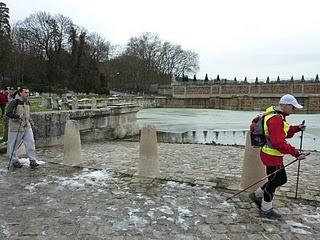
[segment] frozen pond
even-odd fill
[[[172,138],[173,142],[213,143],[212,141],[219,144],[231,144],[244,145],[246,132],[248,130],[251,120],[260,112],[252,111],[234,111],[228,110],[206,109],[172,108],[154,108],[152,109],[144,109],[138,112],[137,118],[139,126],[146,124],[151,124],[155,125],[158,131],[169,133],[167,137]],[[306,121],[307,129],[304,134],[303,145],[303,149],[308,150],[315,150],[320,151],[320,114],[294,114],[286,118],[290,124],[299,124],[304,120]],[[295,138],[288,140],[298,148],[300,144],[300,133],[293,137]]]

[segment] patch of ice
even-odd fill
[[[86,185],[84,183],[80,183],[77,179],[73,179],[62,177],[57,177],[59,185],[63,187],[78,188],[82,188]]]
[[[107,207],[108,210],[115,211],[117,210],[117,208],[111,207]]]
[[[179,215],[192,216],[192,214],[190,210],[186,208],[179,206],[178,205],[178,209]]]
[[[93,171],[87,170],[83,170],[81,173],[72,177],[56,177],[56,181],[60,186],[74,188],[82,188],[86,186],[84,185],[90,185],[105,186],[112,177],[113,173],[108,172],[110,171],[102,170]]]
[[[52,203],[56,202],[56,200],[50,197],[47,197],[46,199],[48,203]]]
[[[223,207],[230,207],[231,205],[226,201],[222,202],[220,205]]]
[[[155,203],[155,202],[149,199],[143,203],[145,204],[143,205],[154,205]]]
[[[176,189],[185,189],[188,185],[185,183],[181,183],[172,181],[168,181],[166,184],[168,187]]]
[[[137,195],[136,193],[136,198],[139,199],[144,199],[145,197],[141,195],[143,194],[139,193]]]
[[[209,198],[209,196],[207,195],[203,195],[205,196],[199,196],[198,199],[203,200],[205,200]]]
[[[235,213],[231,213],[231,215],[232,219],[236,220],[238,216],[239,215]]]
[[[304,225],[305,224],[295,222],[291,220],[289,220],[285,222],[290,226],[290,228],[291,232],[301,234],[312,234],[312,233],[304,229],[311,229],[311,227]]]
[[[105,170],[90,171],[86,171],[86,170],[82,172],[82,173],[79,177],[84,179],[89,182],[90,180],[95,182],[99,182],[109,180],[112,178],[113,174],[113,173],[110,172]]]
[[[47,186],[48,184],[47,180],[45,179],[44,178],[43,182],[36,183],[32,183],[25,187],[25,189],[30,191],[31,192],[35,190],[35,188],[40,187]]]
[[[133,213],[136,213],[142,211],[138,208],[135,208],[127,207],[125,208],[129,210],[128,215],[129,213],[129,216],[133,215]]]
[[[175,197],[169,195],[165,195],[164,194],[163,199],[164,202],[172,204],[174,207],[176,204]]]
[[[295,222],[291,220],[289,220],[285,222],[287,223],[287,224],[293,227],[297,227],[310,229],[310,227],[302,224],[300,223]]]
[[[308,235],[312,234],[312,233],[303,229],[294,227],[290,227],[291,232],[299,234]]]
[[[309,215],[305,214],[302,216],[304,216],[304,220],[309,223],[319,223],[320,221],[320,213],[317,213],[313,215]]]
[[[147,212],[147,216],[151,217],[150,218],[150,219],[154,219],[154,212],[150,210]]]
[[[114,222],[112,227],[114,231],[126,231],[130,229],[134,228],[140,231],[144,231],[142,229],[147,223],[148,225],[148,221],[143,218],[139,217],[135,215],[132,215],[129,217],[130,218],[123,221],[118,222]]]
[[[11,236],[10,231],[7,225],[1,225],[2,232],[4,235],[5,236],[6,236],[9,240]]]
[[[184,230],[188,230],[189,228],[188,224],[186,222],[183,218],[179,216],[177,222],[177,223],[181,225],[181,226]]]
[[[159,211],[166,214],[171,215],[174,213],[170,207],[166,206],[161,206],[159,209]]]
[[[113,223],[112,229],[115,231],[127,231],[129,227],[129,225],[128,221],[119,221],[121,222],[117,222]]]
[[[174,219],[170,217],[168,217],[167,220],[171,222],[174,222]]]

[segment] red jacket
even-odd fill
[[[0,104],[4,105],[8,103],[8,97],[6,93],[2,91],[0,91]]]
[[[285,138],[289,138],[293,137],[295,133],[301,131],[300,127],[298,125],[294,126],[290,126],[290,127],[286,137],[285,135],[284,126],[285,116],[282,117],[281,115],[277,114],[276,115],[270,118],[267,122],[271,146],[279,151],[284,154],[290,154],[295,157],[299,156],[300,153],[298,149],[288,143]],[[279,166],[283,165],[283,157],[281,156],[273,156],[260,151],[260,157],[264,165],[269,166]]]

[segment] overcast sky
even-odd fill
[[[90,32],[97,32],[113,44],[125,45],[131,37],[137,36],[144,32],[158,33],[161,40],[181,45],[184,50],[191,49],[199,54],[200,68],[196,78],[203,78],[206,72],[212,80],[218,74],[223,78],[232,79],[236,76],[239,81],[246,76],[253,79],[257,76],[262,80],[269,76],[273,80],[279,75],[281,79],[293,77],[300,79],[302,74],[307,78],[314,78],[316,74],[320,72],[320,0],[314,0],[197,0],[59,0],[0,0],[6,3],[10,10],[11,24],[18,20],[22,20],[36,11],[44,11],[53,14],[59,13],[71,18],[75,24],[84,27]]]

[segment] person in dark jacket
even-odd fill
[[[30,163],[30,168],[34,168],[39,165],[36,160],[35,151],[35,144],[33,132],[31,125],[30,111],[29,94],[29,89],[25,87],[21,87],[18,93],[18,97],[10,102],[8,106],[6,115],[9,119],[9,131],[8,138],[10,146],[10,154],[12,161],[13,167],[21,169],[22,165],[19,161],[18,157],[16,153],[18,147],[23,141]]]
[[[299,104],[295,97],[287,93],[286,95],[282,96],[279,102],[279,105],[270,107],[266,110],[266,115],[264,119],[264,128],[267,139],[267,144],[262,147],[260,151],[260,157],[262,162],[266,167],[266,173],[267,175],[272,174],[269,178],[268,177],[268,182],[254,192],[249,194],[249,198],[255,203],[260,210],[260,216],[275,219],[281,219],[281,214],[276,211],[272,206],[272,202],[276,189],[287,182],[286,170],[283,167],[283,157],[285,154],[289,154],[295,157],[299,160],[305,159],[305,155],[303,154],[297,149],[286,141],[286,138],[290,138],[294,136],[294,134],[300,131],[304,131],[306,127],[305,125],[291,125],[286,121],[286,117],[293,113],[295,109],[300,109],[304,107],[300,104]],[[280,170],[273,174],[277,170]]]

